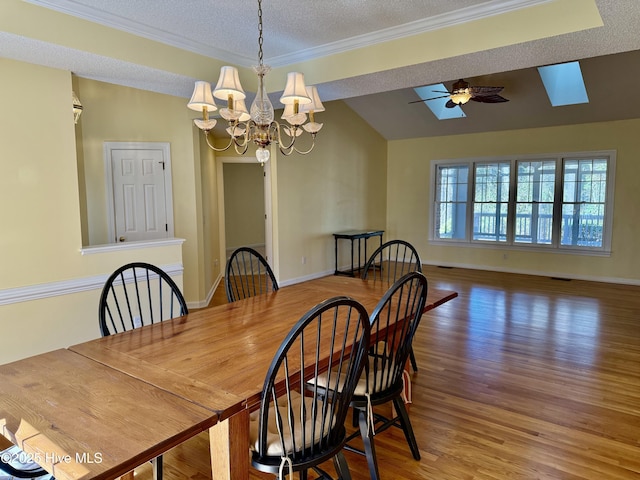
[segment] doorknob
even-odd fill
[[[125,237],[124,236],[120,236],[119,238],[119,242],[123,242],[125,241]]]

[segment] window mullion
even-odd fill
[[[515,239],[516,217],[516,200],[517,178],[518,174],[517,167],[517,162],[515,159],[510,162],[509,183],[510,187],[509,192],[507,218],[506,245],[513,245]]]
[[[560,244],[561,226],[563,220],[562,215],[563,196],[564,186],[564,158],[556,158],[555,187],[553,210],[552,235],[552,244],[554,248],[558,248]]]
[[[472,242],[473,240],[473,231],[474,219],[473,210],[475,201],[476,183],[476,162],[471,162],[469,166],[470,172],[470,181],[468,181],[467,209],[467,216],[466,221],[467,241]]]

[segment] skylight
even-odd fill
[[[438,119],[441,120],[466,117],[466,116],[461,107],[447,108],[445,106],[450,97],[446,94],[441,92],[447,92],[448,90],[442,83],[431,85],[414,88],[414,90],[422,100],[433,99],[425,102],[424,102]]]
[[[576,61],[567,63],[538,67],[539,72],[552,106],[560,106],[587,103],[589,102],[580,67],[579,62]]]

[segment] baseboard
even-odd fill
[[[498,267],[485,265],[439,262],[435,263],[423,262],[421,264],[426,265],[450,268],[457,268],[505,273],[517,274],[577,280],[636,286],[640,286],[640,279],[635,279],[615,277],[608,277],[573,274],[569,274],[565,272],[542,272],[534,270],[510,268]]]
[[[220,284],[223,279],[223,275],[219,275],[210,289],[204,301],[192,302],[187,302],[187,306],[190,310],[193,309],[199,309],[208,307],[214,295],[216,290]]]

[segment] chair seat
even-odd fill
[[[270,456],[287,456],[293,453],[294,440],[296,445],[318,443],[321,438],[321,433],[328,430],[329,418],[324,419],[325,426],[322,425],[323,421],[319,418],[314,422],[308,420],[304,427],[298,424],[294,425],[294,433],[293,437],[289,436],[285,437],[284,453],[275,419],[275,409],[271,408],[269,412],[269,419],[267,443],[267,450],[266,454]],[[257,410],[250,415],[249,436],[251,450],[258,451],[258,425],[261,411]],[[298,411],[302,408],[306,408],[309,412],[313,406],[313,398],[309,397],[304,397],[296,392],[291,392],[291,403],[294,410]],[[288,399],[281,396],[278,400],[278,408],[283,418],[287,418],[288,408]],[[302,440],[303,430],[306,437],[304,443]],[[285,424],[282,428],[289,429],[289,425]]]
[[[317,444],[321,439],[321,432],[328,430],[329,418],[325,418],[325,429],[322,424],[324,422],[319,417],[314,423],[309,419],[303,427],[299,423],[294,426],[293,436],[286,436],[285,441],[285,451],[283,452],[281,443],[275,419],[276,417],[274,408],[270,408],[269,415],[267,445],[267,450],[266,454],[270,456],[288,456],[294,453],[294,440],[296,445],[309,444]],[[260,410],[253,412],[250,416],[250,449],[257,452],[258,446],[259,416]],[[291,392],[291,401],[293,408],[297,411],[304,407],[310,411],[313,406],[313,398],[309,397],[304,397],[296,392]],[[288,401],[286,397],[280,397],[277,402],[281,415],[286,419],[288,412]],[[282,427],[288,429],[290,425],[286,424]],[[303,442],[303,430],[305,435],[305,442]]]
[[[361,375],[354,391],[354,397],[363,397],[368,394],[373,394],[385,389],[389,388],[388,382],[392,380],[389,373],[395,371],[395,366],[385,364],[385,368],[380,368],[382,360],[369,357],[367,366],[369,373],[368,375],[364,373]],[[317,381],[317,385],[323,388],[328,389],[341,391],[344,384],[344,376],[343,374],[337,383],[335,377],[330,378],[326,372],[313,379],[309,380],[310,385]],[[331,375],[338,375],[334,368]],[[331,385],[327,384],[330,380]],[[376,367],[376,360],[378,365]]]

